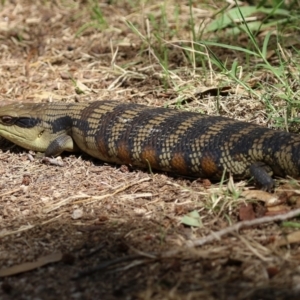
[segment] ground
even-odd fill
[[[283,227],[281,222],[263,222],[258,225],[241,229],[205,242],[200,246],[194,247],[194,242],[249,218],[249,214],[255,214],[254,218],[277,214],[266,206],[269,198],[282,200],[277,210],[284,212],[298,207],[299,201],[293,187],[293,204],[285,200],[292,197],[286,187],[290,180],[277,180],[274,195],[258,191],[251,182],[243,181],[219,183],[206,180],[182,178],[159,172],[154,173],[125,166],[117,166],[98,161],[84,154],[62,155],[63,167],[44,164],[36,154],[3,142],[0,154],[0,271],[0,299],[200,299],[300,299],[299,239],[292,243],[285,242],[284,238],[297,231],[289,227]],[[154,40],[153,44],[170,42],[167,68],[149,46],[149,41],[158,30],[164,31],[163,10],[167,7],[171,23],[181,28],[181,39],[191,40],[189,28],[189,5],[169,1],[166,5],[128,1],[102,2],[97,7],[93,1],[2,1],[0,13],[0,105],[10,102],[45,102],[49,101],[80,102],[104,99],[116,99],[120,101],[192,110],[210,114],[220,114],[266,125],[267,119],[260,102],[234,86],[235,93],[229,93],[231,82],[227,86],[223,75],[206,66],[188,67],[186,54],[180,47],[175,35],[167,40]],[[194,5],[194,19],[206,23],[214,5]],[[198,212],[200,224],[190,227],[181,220],[191,212]],[[250,213],[245,212],[246,202],[250,208]],[[181,8],[176,19],[175,8]],[[233,52],[228,51],[227,58],[234,56]],[[179,106],[181,99],[186,99],[185,104]],[[93,18],[98,12],[98,20]]]

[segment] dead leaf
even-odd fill
[[[284,201],[289,204],[296,208],[300,206],[300,202],[299,185],[291,184],[292,183],[287,183],[283,185],[278,189],[278,192],[280,192],[279,197],[282,201]]]
[[[255,219],[255,213],[253,207],[253,205],[248,203],[249,204],[241,204],[239,208],[239,217],[240,221],[252,220]]]
[[[291,244],[296,243],[300,243],[300,230],[291,233],[284,237],[281,237],[277,242],[279,246],[282,246]]]
[[[205,189],[207,189],[211,187],[211,185],[212,185],[210,180],[208,179],[203,179],[202,184]]]
[[[278,205],[274,206],[271,206],[267,207],[267,210],[265,214],[267,216],[277,215],[287,213],[289,210],[290,212],[290,207],[286,205]]]
[[[299,195],[295,195],[291,196],[288,200],[289,203],[293,205],[293,208],[299,208],[300,206],[300,199]]]
[[[268,274],[269,278],[272,278],[279,273],[280,270],[276,267],[274,266],[272,267],[268,267],[266,270]]]
[[[265,205],[268,206],[274,206],[282,203],[277,195],[274,195],[264,191],[260,190],[251,190],[247,191],[243,191],[241,194],[245,199],[249,200],[253,200],[253,199],[265,202]]]

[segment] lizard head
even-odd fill
[[[47,104],[10,104],[5,106],[0,107],[0,136],[3,137],[17,145],[25,148],[37,151],[44,151],[47,146],[40,143],[39,139],[46,129],[40,117],[42,110],[45,109]]]

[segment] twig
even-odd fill
[[[117,187],[114,192],[98,196],[92,196],[85,200],[80,200],[73,203],[76,204],[80,203],[80,204],[88,202],[88,203],[92,203],[98,201],[100,201],[106,198],[114,196],[119,193],[137,184],[147,181],[151,180],[150,176],[146,178],[143,178],[137,181],[133,181],[128,184],[125,184]]]
[[[212,233],[209,235],[203,238],[197,239],[192,240],[188,247],[192,247],[201,246],[207,243],[211,242],[215,240],[220,240],[221,237],[227,234],[235,232],[243,228],[270,222],[281,221],[282,221],[295,217],[300,214],[300,208],[291,211],[287,213],[273,216],[268,216],[255,219],[254,220],[244,221],[237,223],[231,226],[216,232]]]
[[[1,197],[15,193],[21,190],[21,188],[18,188],[13,190],[0,194],[0,198]]]
[[[203,238],[191,240],[186,246],[179,249],[173,250],[167,252],[161,253],[147,253],[136,250],[137,255],[133,255],[116,259],[111,261],[105,262],[101,264],[81,271],[76,274],[72,279],[78,279],[82,277],[86,276],[98,271],[109,271],[109,268],[117,264],[132,261],[129,265],[115,269],[114,271],[120,271],[128,269],[144,263],[151,262],[165,258],[169,258],[178,254],[186,249],[204,245],[215,240],[220,240],[222,236],[235,232],[243,228],[275,221],[283,221],[295,217],[300,214],[300,208],[295,210],[294,210],[287,213],[274,216],[268,216],[248,221],[243,221],[221,230],[213,233]],[[142,258],[145,260],[138,260]]]
[[[57,215],[59,216],[55,216],[55,217],[41,223],[39,223],[32,225],[30,224],[22,226],[18,229],[16,230],[12,230],[10,231],[6,229],[0,231],[0,238],[2,238],[6,236],[12,235],[29,230],[37,226],[40,226],[45,225],[55,220],[61,216],[62,215]]]
[[[66,205],[75,200],[86,198],[89,198],[90,196],[86,194],[82,193],[80,194],[71,196],[58,202],[59,203],[51,203],[48,208],[46,206],[43,210],[43,213],[48,213],[53,211],[59,208],[64,205]]]

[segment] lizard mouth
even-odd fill
[[[7,130],[3,129],[0,129],[0,135],[5,138],[11,140],[9,139],[13,139],[14,142],[16,139],[24,141],[30,141],[27,139],[23,137],[25,136],[21,134],[23,133],[19,133],[19,134],[16,132],[12,133]],[[4,134],[1,134],[2,133]]]

